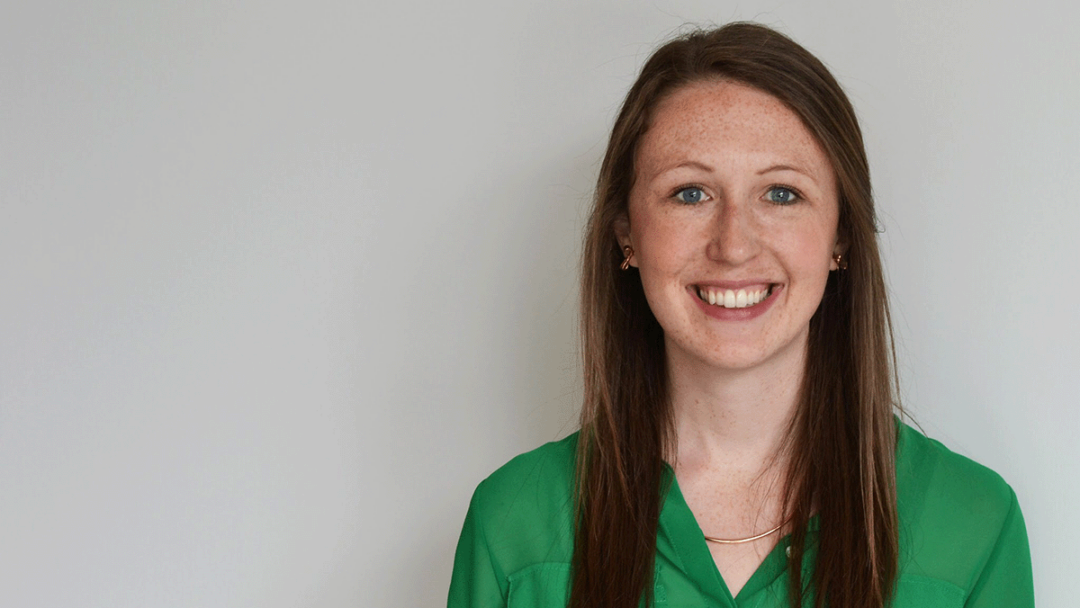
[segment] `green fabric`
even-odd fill
[[[1031,564],[1025,526],[1014,492],[995,472],[955,453],[901,422],[897,459],[898,506],[900,523],[900,571],[893,606],[897,608],[1024,608],[1034,606]],[[573,536],[572,493],[577,433],[513,459],[477,486],[468,512],[456,552],[448,608],[564,608],[568,597]],[[672,483],[663,505],[657,542],[655,597],[657,607],[782,608],[788,605],[787,548],[790,538],[782,538],[734,599],[716,568],[701,531],[676,483]],[[813,567],[818,526],[817,518],[811,520],[804,570],[808,577]]]

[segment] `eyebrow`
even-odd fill
[[[691,160],[687,160],[674,165],[668,166],[652,173],[648,178],[651,181],[657,179],[661,176],[678,169],[689,168],[697,169],[709,173],[714,172],[714,168],[711,166],[698,161]]]
[[[807,171],[795,166],[783,164],[777,164],[769,167],[758,172],[757,175],[763,175],[767,173],[778,171],[791,171],[799,173],[812,178],[812,176]]]
[[[697,161],[689,160],[663,169],[656,174],[659,175],[676,169],[685,168],[696,168],[710,173],[714,171],[714,168],[706,164]]]

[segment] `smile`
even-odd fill
[[[775,284],[770,284],[767,288],[746,290],[742,289],[737,290],[713,288],[705,286],[696,286],[695,290],[699,298],[706,303],[723,308],[734,309],[748,308],[759,304],[772,294]]]

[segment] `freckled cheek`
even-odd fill
[[[696,253],[699,249],[703,251],[705,246],[697,236],[694,231],[676,222],[668,222],[658,219],[637,223],[632,237],[635,244],[635,250],[639,253],[638,260],[642,271],[660,275],[676,274],[691,265],[696,258]]]
[[[833,246],[833,242],[822,234],[821,232],[816,232],[794,235],[775,245],[778,249],[784,252],[792,271],[802,277],[810,278],[824,282],[827,277]]]
[[[682,314],[675,311],[686,306],[682,301],[683,283],[687,278],[686,270],[692,265],[694,258],[692,249],[684,232],[658,222],[646,226],[639,224],[640,229],[635,236],[635,249],[640,252],[638,265],[643,287],[651,309],[663,326],[667,326],[672,316]]]

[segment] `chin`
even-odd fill
[[[780,365],[803,365],[807,334],[781,344],[763,342],[760,338],[752,343],[740,343],[731,337],[714,336],[710,341],[711,347],[701,344],[684,343],[680,344],[668,342],[669,362],[675,365],[682,364],[680,360],[691,366],[715,369],[717,373],[748,371]]]

